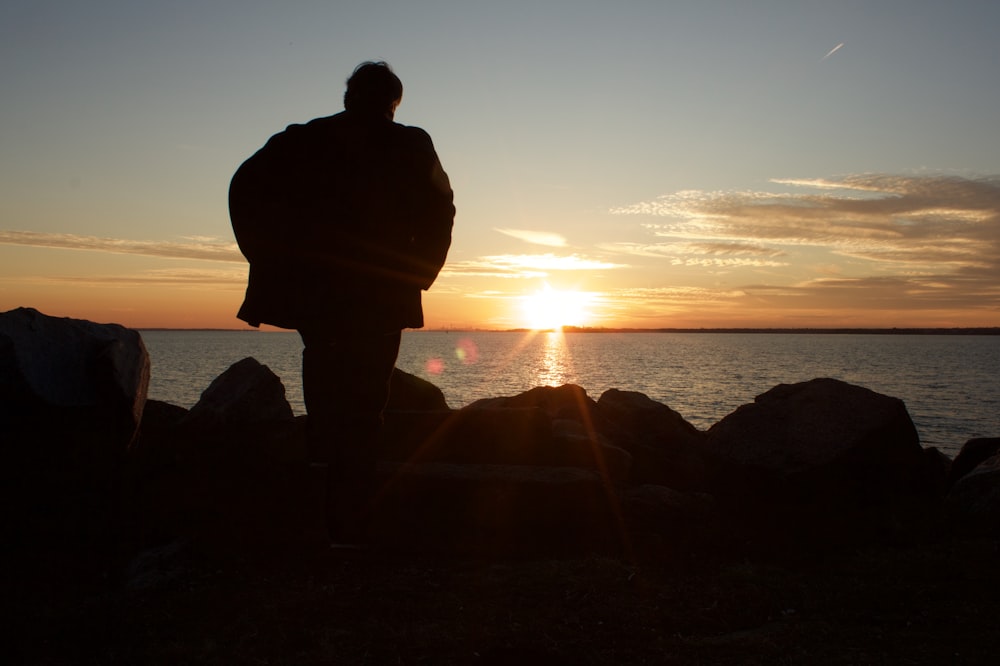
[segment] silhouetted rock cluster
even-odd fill
[[[439,388],[397,369],[380,450],[381,488],[371,532],[372,542],[396,548],[482,553],[648,552],[651,556],[701,548],[773,551],[828,546],[874,539],[907,540],[960,530],[995,533],[1000,525],[1000,439],[971,440],[954,462],[934,449],[922,449],[905,405],[897,399],[829,378],[775,387],[702,432],[675,411],[636,392],[608,390],[595,401],[580,386],[538,387],[515,396],[483,399],[460,409],[449,409]],[[139,334],[119,327],[50,318],[23,308],[0,315],[0,356],[4,443],[17,455],[14,473],[31,481],[20,487],[22,526],[50,522],[78,536],[101,522],[80,512],[113,513],[117,539],[147,545],[182,538],[217,544],[281,547],[322,540],[323,472],[306,464],[303,417],[293,417],[279,377],[252,358],[241,360],[211,383],[191,410],[146,398],[149,362]],[[66,475],[50,474],[53,459],[105,471],[66,483]],[[89,492],[87,484],[100,485],[103,501],[72,503]]]

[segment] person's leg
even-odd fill
[[[337,541],[362,539],[367,509],[374,493],[377,439],[389,393],[389,383],[398,353],[400,332],[387,335],[365,335],[307,331],[302,334],[305,345],[303,353],[303,387],[308,415],[307,428],[311,451],[321,454],[328,465],[327,521],[331,539]]]

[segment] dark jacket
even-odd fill
[[[386,332],[423,326],[421,291],[430,287],[444,263],[450,243],[454,212],[452,191],[427,132],[380,117],[345,112],[291,127],[273,137],[238,169],[231,182],[229,194],[230,215],[239,246],[251,265],[245,300],[237,316],[255,326],[265,323],[285,328],[348,327],[361,331]]]

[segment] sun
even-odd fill
[[[578,291],[554,290],[547,283],[543,289],[522,297],[522,309],[526,324],[530,328],[537,330],[552,330],[567,326],[581,326],[586,324],[591,316],[587,309],[591,294]]]

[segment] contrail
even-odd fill
[[[843,47],[845,43],[842,42],[837,45],[826,54],[822,59],[822,60],[826,60],[828,58],[833,54]]]

